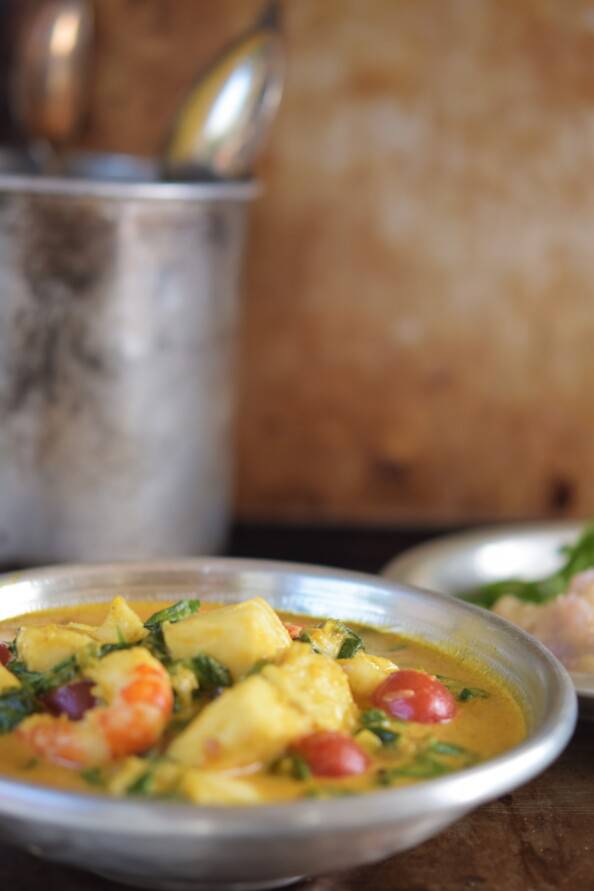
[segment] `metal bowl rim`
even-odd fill
[[[354,584],[359,583],[386,593],[404,593],[439,603],[444,602],[458,611],[475,615],[481,622],[498,627],[519,645],[532,651],[545,670],[553,702],[550,712],[531,735],[512,749],[479,765],[440,778],[393,790],[379,790],[357,796],[355,808],[345,807],[345,799],[300,801],[250,807],[247,821],[245,807],[213,806],[120,800],[85,793],[65,792],[14,780],[0,779],[0,813],[26,818],[34,807],[34,819],[78,830],[105,831],[106,825],[113,834],[190,836],[215,833],[218,838],[260,839],[311,832],[316,827],[324,831],[353,829],[388,823],[397,816],[419,816],[440,806],[470,808],[489,800],[530,779],[543,769],[562,751],[573,731],[577,715],[576,696],[568,673],[552,654],[535,640],[503,619],[448,595],[431,592],[361,573],[312,565],[252,559],[207,557],[162,561],[54,566],[0,576],[0,595],[7,586],[40,582],[57,582],[62,578],[106,576],[114,572],[203,572],[217,571],[246,572],[252,571],[325,579]]]

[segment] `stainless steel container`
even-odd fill
[[[231,477],[231,432],[239,276],[248,201],[256,192],[253,184],[116,183],[0,176],[0,561],[42,562],[131,558],[215,552],[221,546],[228,521]]]

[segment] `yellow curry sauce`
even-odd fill
[[[520,707],[501,681],[481,666],[418,641],[360,625],[326,622],[321,631],[318,627],[324,620],[281,613],[264,619],[304,627],[300,643],[288,640],[282,653],[257,659],[260,629],[246,621],[245,636],[254,635],[254,648],[240,651],[236,630],[217,644],[221,629],[211,627],[208,632],[216,655],[215,665],[224,663],[225,646],[229,653],[229,664],[237,664],[229,689],[202,689],[200,678],[189,694],[178,681],[190,677],[186,669],[193,651],[192,620],[221,610],[221,620],[229,608],[203,602],[195,615],[163,626],[166,652],[184,656],[166,662],[170,678],[176,677],[175,708],[161,737],[147,754],[140,751],[101,763],[65,766],[51,762],[23,739],[18,727],[0,736],[0,772],[6,776],[62,789],[187,800],[202,804],[253,804],[309,797],[325,797],[403,785],[441,775],[488,759],[518,744],[525,735],[525,723]],[[250,680],[255,695],[274,686],[274,709],[278,707],[279,696],[292,698],[296,675],[289,674],[292,651],[312,666],[311,697],[315,699],[318,681],[326,667],[331,677],[338,664],[350,683],[340,687],[340,697],[354,697],[338,719],[334,713],[341,703],[312,702],[311,715],[308,703],[292,701],[305,723],[294,728],[336,728],[353,738],[369,759],[368,768],[359,775],[340,777],[314,776],[302,758],[294,755],[290,741],[279,751],[274,751],[274,722],[286,722],[281,713],[273,712],[270,727],[265,707],[255,700],[253,716],[248,699],[238,700],[237,690]],[[438,677],[456,699],[456,715],[444,723],[420,723],[396,719],[374,706],[368,686],[372,667],[379,682],[398,669],[417,669]],[[234,764],[233,741],[222,743],[229,748],[222,760],[218,749],[213,763],[192,763],[193,751],[187,730],[216,708],[224,715],[223,704],[234,692],[244,714],[229,713],[230,724],[243,720],[252,727],[252,735],[266,738],[263,749],[255,740],[255,750],[273,753],[267,760],[243,763],[239,753]],[[45,610],[20,616],[0,624],[0,640],[13,641],[18,632],[15,659],[27,670],[25,653],[38,671],[45,657],[31,649],[36,640],[27,629],[75,625],[82,635],[92,626],[105,628],[110,604],[99,603]],[[133,601],[128,604],[143,623],[156,612],[171,607],[171,602]],[[90,646],[73,657],[95,680],[99,675],[84,667],[107,659],[89,637]],[[148,644],[148,638],[131,645],[125,638],[118,626],[114,652],[131,653]],[[348,658],[349,645],[360,637],[363,647],[354,643],[360,654]],[[341,648],[340,634],[350,633],[346,650]],[[3,699],[16,691],[0,690],[0,719]],[[343,659],[332,648],[335,637]],[[233,733],[226,725],[219,733]],[[178,741],[185,733],[189,744]],[[68,721],[65,715],[52,721]],[[21,683],[27,684],[26,670]]]

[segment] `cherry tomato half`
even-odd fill
[[[10,649],[6,643],[0,641],[0,664],[6,666],[9,661],[11,660],[12,656]]]
[[[342,777],[361,774],[368,769],[370,762],[369,757],[357,743],[350,737],[342,733],[329,731],[320,731],[304,737],[293,746],[293,750],[304,759],[314,776],[335,777]]]
[[[434,677],[422,671],[403,669],[390,674],[375,690],[372,698],[375,705],[400,720],[408,720],[423,723],[438,723],[448,721],[453,718],[457,710],[455,699],[450,691]]]

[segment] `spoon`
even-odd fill
[[[90,58],[93,39],[93,12],[89,0],[47,0],[40,6],[36,7],[30,17],[25,20],[16,49],[15,65],[11,95],[13,113],[28,138],[34,140],[33,151],[44,166],[58,162],[57,153],[67,145],[79,129],[86,109],[87,91],[90,69]]]
[[[247,174],[262,148],[281,100],[284,76],[284,51],[280,28],[279,2],[271,2],[258,20],[241,36],[224,49],[200,75],[178,111],[164,149],[163,169],[167,178],[192,178],[208,175],[220,178],[235,178]]]

